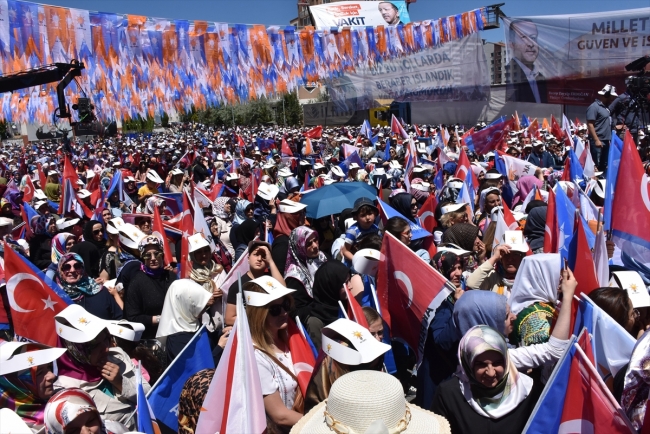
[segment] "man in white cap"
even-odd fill
[[[146,200],[148,198],[155,194],[159,194],[158,185],[164,183],[164,180],[157,174],[155,170],[151,169],[147,173],[145,180],[146,184],[138,190],[138,194],[140,201],[140,203],[144,203]]]
[[[611,135],[611,121],[610,112],[608,107],[618,95],[614,86],[607,84],[598,94],[597,98],[588,108],[586,114],[587,123],[590,141],[590,151],[595,165],[602,171],[606,171]]]

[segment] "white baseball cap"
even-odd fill
[[[184,174],[183,170],[182,170],[178,168],[174,168],[171,172],[172,175],[180,175]]]
[[[277,280],[269,276],[264,276],[250,281],[261,287],[267,293],[263,293],[248,291],[243,291],[246,305],[259,307],[264,306],[275,300],[279,299],[290,293],[295,292],[295,290],[287,288],[279,283]]]
[[[188,238],[189,246],[189,252],[191,253],[207,246],[209,246],[209,244],[202,232],[198,232]]]
[[[466,203],[454,203],[441,207],[441,211],[443,215],[452,212],[458,211],[462,209],[469,204]]]
[[[125,224],[118,228],[119,232],[119,241],[127,247],[133,249],[137,250],[139,243],[146,235],[139,228],[132,224],[128,223],[123,223]]]
[[[85,189],[81,189],[77,192],[77,196],[81,199],[83,199],[91,196],[91,192]]]
[[[322,329],[322,350],[333,359],[341,363],[354,366],[373,361],[391,349],[391,346],[379,341],[373,337],[369,330],[355,322],[347,319],[341,318]],[[351,343],[353,348],[339,343],[340,337],[343,337]]]

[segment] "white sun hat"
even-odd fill
[[[125,320],[121,320],[117,321],[108,321],[107,327],[111,335],[127,340],[135,342],[139,341],[145,328],[142,323],[138,323],[132,322]]]
[[[650,307],[650,296],[646,287],[640,275],[635,271],[617,271],[612,273],[612,277],[609,282],[609,287],[618,287],[627,291],[628,295],[632,302],[633,308]]]
[[[524,239],[522,231],[511,231],[509,230],[504,232],[502,243],[509,246],[510,250],[517,251],[526,254],[530,248]]]
[[[262,199],[267,200],[274,200],[279,192],[279,189],[277,185],[265,183],[266,182],[261,182],[258,187],[257,195],[259,195]]]
[[[126,224],[121,217],[117,217],[110,219],[106,225],[106,229],[108,233],[115,235],[115,234],[119,234],[119,229],[125,225]]]
[[[441,211],[443,215],[448,213],[451,212],[455,212],[465,208],[468,204],[466,203],[454,203],[441,207]]]
[[[108,328],[108,321],[102,319],[88,312],[82,306],[75,304],[71,304],[54,317],[55,321],[55,326],[57,335],[66,340],[75,343],[84,343],[89,342],[99,335],[103,330]]]
[[[352,262],[354,270],[361,274],[375,277],[377,273],[380,261],[382,256],[379,250],[371,249],[363,249],[356,252],[353,257]]]
[[[146,235],[139,228],[134,225],[129,223],[126,223],[119,228],[119,241],[127,247],[133,249],[137,250],[139,243]]]
[[[335,381],[326,400],[318,404],[294,425],[290,434],[330,434],[334,432],[343,433],[391,433],[412,434],[416,433],[441,434],[451,433],[449,422],[443,417],[406,402],[402,386],[399,380],[389,374],[377,371],[359,370],[344,375]]]
[[[189,246],[189,253],[191,253],[205,247],[210,245],[202,232],[198,232],[188,238]]]
[[[264,306],[275,300],[279,299],[290,293],[295,292],[295,290],[287,288],[279,283],[277,280],[269,276],[264,276],[250,281],[261,287],[267,293],[263,293],[248,291],[243,291],[246,305],[259,307]]]
[[[32,367],[47,364],[57,359],[68,350],[64,348],[54,348],[46,345],[35,343],[13,342],[3,342],[0,346],[0,375],[5,375]]]
[[[155,170],[150,169],[147,173],[146,178],[147,179],[155,183],[159,183],[157,184],[164,183],[164,182],[160,177]]]
[[[331,171],[335,176],[340,177],[345,177],[345,175],[343,171],[340,167],[336,166],[333,166],[331,170]]]
[[[293,174],[290,169],[286,168],[288,167],[283,167],[278,171],[278,175],[284,177],[289,177],[293,176]]]
[[[302,203],[293,201],[289,199],[283,199],[278,206],[278,210],[283,213],[296,213],[306,208],[308,206]]]
[[[371,362],[391,349],[390,345],[377,341],[366,328],[353,321],[344,318],[340,318],[322,329],[322,350],[328,355],[338,362],[348,365],[358,365]],[[354,347],[347,346],[338,342],[340,339],[337,334],[349,341]]]

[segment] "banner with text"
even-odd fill
[[[324,28],[348,26],[392,26],[400,24],[406,24],[410,22],[409,15],[405,1],[343,1],[334,3],[312,6],[309,9],[314,19],[316,28]]]
[[[360,67],[354,72],[329,80],[328,84],[330,96],[334,104],[341,107],[355,107],[360,110],[379,106],[380,100],[393,100],[402,102],[413,101],[480,101],[488,99],[490,90],[489,73],[480,35],[474,34],[457,41],[452,41],[440,47],[423,50],[422,52],[387,61],[366,67]]]
[[[635,9],[585,14],[529,17],[503,17],[507,54],[505,73],[508,101],[587,105],[593,102],[597,91],[607,84],[615,85],[620,92],[624,90],[624,78],[635,73],[625,71],[626,65],[650,53],[650,8]]]

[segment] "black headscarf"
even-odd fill
[[[523,235],[527,240],[532,251],[543,247],[544,243],[547,206],[540,206],[532,209],[527,217],[525,226],[523,231]]]
[[[443,243],[451,243],[455,244],[461,248],[470,252],[474,251],[474,244],[479,232],[479,228],[476,226],[469,223],[459,223],[453,225],[444,232],[442,239]]]
[[[415,219],[412,215],[411,204],[413,197],[410,193],[400,193],[390,198],[391,206],[411,222],[416,223]]]
[[[243,222],[237,227],[237,240],[239,244],[243,244],[247,245],[254,240],[259,224],[256,220],[252,219],[248,219]]]
[[[84,264],[86,264],[86,271],[89,277],[94,278],[100,277],[99,262],[104,250],[107,247],[105,241],[95,241],[92,232],[93,225],[100,224],[102,223],[96,220],[92,220],[85,224],[83,232],[84,241],[71,247],[70,252],[77,253],[83,260]]]
[[[340,289],[347,280],[350,275],[350,270],[342,263],[338,261],[328,261],[321,266],[316,272],[314,277],[313,292],[313,301],[311,311],[312,315],[322,320],[325,326],[337,320],[339,311]]]
[[[84,227],[83,231],[83,235],[84,241],[88,241],[100,250],[100,251],[106,248],[106,242],[103,238],[102,241],[95,241],[93,233],[93,226],[97,224],[103,226],[101,222],[96,220],[90,220]]]

